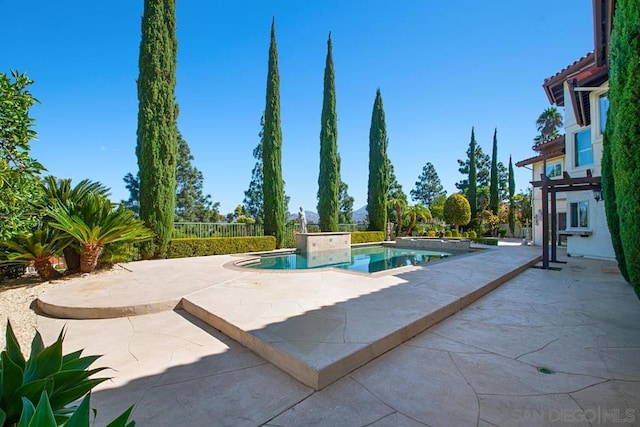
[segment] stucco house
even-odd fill
[[[613,259],[614,255],[600,191],[601,162],[604,132],[608,107],[608,45],[612,22],[615,0],[593,0],[594,20],[594,50],[552,76],[544,80],[543,87],[551,105],[564,108],[564,136],[533,146],[536,156],[516,162],[516,166],[531,168],[534,185],[533,198],[533,240],[535,245],[545,245],[546,241],[543,231],[545,225],[555,237],[546,237],[552,242],[566,246],[568,255],[607,259]],[[546,203],[552,205],[551,209],[543,203],[543,193],[549,197]],[[548,212],[549,217],[544,221],[544,212]]]

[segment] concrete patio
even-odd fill
[[[463,310],[340,379],[320,391],[314,391],[239,344],[183,310],[161,311],[170,299],[152,288],[161,279],[184,280],[178,260],[158,277],[147,271],[148,283],[139,283],[146,299],[130,301],[130,306],[145,307],[149,314],[111,319],[67,320],[39,317],[38,326],[46,341],[54,340],[63,325],[67,325],[66,352],[85,347],[87,354],[106,354],[96,364],[113,367],[112,379],[96,389],[91,400],[99,412],[97,425],[103,425],[131,404],[137,404],[133,417],[139,425],[245,425],[408,426],[433,425],[583,425],[638,424],[640,393],[640,302],[618,273],[607,273],[611,263],[569,257],[561,272],[529,269]],[[234,271],[221,268],[227,257],[216,257],[220,280],[232,280]],[[520,248],[501,248],[502,257],[514,256]],[[89,294],[100,295],[104,288],[94,283]],[[467,277],[473,277],[478,270],[470,267]],[[543,374],[538,368],[545,368],[555,373]],[[343,274],[348,282],[358,276]],[[105,295],[114,298],[113,287]],[[330,275],[327,271],[309,274]],[[73,296],[79,289],[69,289]],[[412,270],[403,274],[418,274]]]

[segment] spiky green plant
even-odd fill
[[[61,273],[53,268],[50,258],[61,253],[64,248],[70,244],[71,240],[65,235],[56,230],[45,227],[44,229],[39,229],[27,234],[20,234],[15,236],[10,240],[2,242],[2,245],[9,249],[1,255],[0,265],[12,265],[19,264],[28,265],[33,263],[39,276],[44,280],[50,280],[61,276]]]
[[[6,337],[6,347],[0,354],[0,427],[16,426],[20,427],[35,426],[39,427],[60,426],[73,427],[90,425],[90,390],[109,378],[89,378],[107,368],[88,369],[100,356],[82,356],[82,350],[65,355],[61,354],[65,330],[61,331],[56,341],[46,348],[38,331],[33,338],[29,359],[25,359],[12,329],[11,323],[7,320]],[[110,424],[111,427],[135,427],[135,422],[126,423],[133,407],[131,407]],[[83,398],[80,404],[74,403]]]
[[[95,268],[99,257],[105,245],[110,243],[125,242],[131,243],[145,241],[153,238],[153,233],[140,220],[136,218],[133,212],[121,206],[116,207],[106,198],[91,193],[74,214],[58,202],[47,214],[54,219],[49,225],[70,235],[80,246],[81,257],[80,264],[80,271],[84,273],[92,272]]]
[[[110,190],[101,183],[91,181],[87,179],[81,181],[74,187],[71,186],[71,179],[59,179],[54,176],[47,176],[43,181],[44,199],[42,206],[43,211],[53,207],[56,202],[60,203],[68,209],[73,214],[89,195],[94,194],[107,198]],[[79,248],[75,245],[68,245],[63,250],[67,272],[73,272],[79,270],[80,266],[80,253]],[[44,218],[45,223],[52,218]]]

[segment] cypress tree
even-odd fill
[[[619,221],[619,228],[611,230],[612,239],[619,236],[624,257],[620,268],[626,270],[626,276],[640,298],[640,238],[640,193],[636,190],[640,179],[640,147],[638,140],[640,133],[640,71],[640,4],[635,0],[619,0],[616,5],[616,13],[614,19],[614,30],[611,41],[610,67],[609,113],[612,117],[607,124],[612,124],[612,133],[605,143],[605,150],[611,150],[611,162],[604,158],[606,175],[603,176],[606,198],[604,203],[615,204]],[[610,188],[612,175],[615,195],[612,199]]]
[[[620,219],[618,215],[615,191],[614,177],[612,168],[613,122],[611,108],[607,120],[606,127],[603,139],[603,153],[601,165],[602,193],[606,216],[608,226],[616,259],[621,273],[626,280],[629,281],[620,234]]]
[[[327,44],[327,52],[324,76],[324,93],[321,120],[320,145],[320,162],[318,184],[318,203],[319,223],[321,231],[338,231],[339,209],[339,195],[340,181],[339,158],[337,146],[337,123],[334,69],[332,55],[332,47],[331,34],[329,33]]]
[[[497,127],[494,131],[493,140],[492,158],[491,162],[490,181],[490,202],[489,207],[495,215],[498,215],[499,201],[498,175],[497,156]]]
[[[515,192],[515,178],[511,155],[509,159],[508,174],[508,182],[509,202],[508,221],[509,227],[512,237],[514,236],[515,228],[515,198],[514,200]]]
[[[173,228],[176,190],[177,136],[177,108],[175,97],[177,42],[175,34],[176,29],[175,14],[175,0],[145,0],[142,21],[142,35],[139,58],[138,99],[139,103],[136,153],[140,172],[140,217],[155,233],[155,239],[142,247],[143,257],[164,257]]]
[[[276,247],[280,248],[284,246],[285,228],[284,187],[281,162],[282,138],[280,112],[279,78],[277,49],[275,31],[275,18],[273,18],[271,28],[271,36],[269,52],[266,98],[266,105],[264,115],[264,124],[262,153],[263,165],[264,231],[265,235],[274,235],[276,239]]]
[[[369,218],[369,231],[386,231],[387,214],[386,203],[389,186],[389,180],[387,150],[388,141],[386,129],[385,116],[380,89],[378,88],[373,108],[369,139],[369,168],[367,210]]]
[[[472,127],[470,144],[469,149],[469,188],[467,194],[470,206],[471,212],[471,222],[477,218],[477,177],[476,150],[476,142],[474,132],[474,128]]]

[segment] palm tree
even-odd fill
[[[550,139],[555,138],[559,135],[558,129],[563,126],[563,119],[561,114],[555,106],[546,108],[540,115],[536,121],[537,130],[541,133],[533,139],[536,145],[544,142]]]
[[[149,240],[153,237],[153,233],[140,220],[136,218],[133,212],[121,206],[114,209],[114,205],[105,197],[95,194],[88,194],[81,205],[77,205],[74,213],[60,202],[56,202],[53,208],[48,211],[48,215],[54,219],[49,225],[54,228],[63,231],[73,238],[80,247],[80,271],[84,273],[92,272],[96,268],[98,260],[105,245],[118,242],[131,243]]]
[[[406,231],[406,235],[409,236],[413,230],[416,224],[418,218],[424,221],[429,221],[432,217],[431,213],[426,206],[419,204],[415,204],[417,205],[407,207],[407,212],[406,212],[409,217],[409,225]]]
[[[402,230],[403,209],[407,206],[406,198],[402,197],[402,195],[389,193],[388,206],[393,208],[395,210],[397,222],[397,231],[396,235],[400,237]]]
[[[99,182],[93,182],[87,179],[80,181],[75,187],[71,188],[71,179],[59,179],[54,176],[47,176],[43,182],[45,200],[43,204],[43,210],[52,209],[58,201],[62,205],[72,214],[76,212],[78,208],[84,201],[88,195],[93,194],[99,195],[105,198],[109,196],[109,189]],[[79,248],[74,245],[67,245],[63,251],[67,271],[71,272],[79,270],[80,266],[80,255]],[[45,218],[45,223],[52,220],[52,218]]]
[[[39,276],[46,281],[60,277],[61,273],[56,270],[51,263],[51,257],[57,254],[70,243],[70,239],[58,231],[45,227],[46,228],[36,230],[32,233],[28,234],[21,234],[17,235],[10,240],[2,242],[2,245],[9,249],[3,255],[4,259],[0,260],[0,265],[14,265],[19,264],[28,265],[33,262]]]

